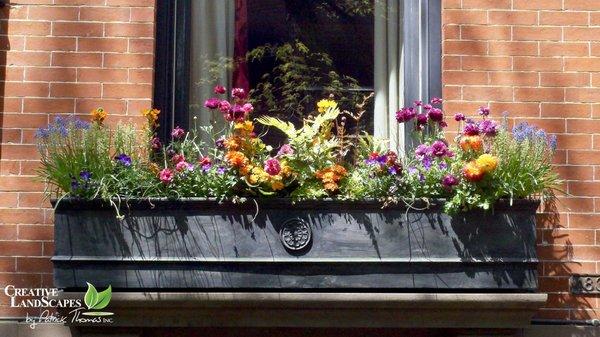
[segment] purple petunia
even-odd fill
[[[449,174],[443,177],[441,182],[444,188],[448,189],[452,189],[452,187],[457,186],[459,182],[458,178],[453,175]]]
[[[495,121],[488,119],[484,119],[486,120],[481,121],[478,126],[479,130],[480,133],[486,136],[492,137],[496,135],[497,133],[497,124]]]
[[[125,167],[130,167],[132,163],[132,158],[127,155],[123,153],[120,154],[114,158],[117,162],[119,164]]]

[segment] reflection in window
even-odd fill
[[[367,112],[355,127],[373,133],[374,121],[373,106],[378,104],[387,107],[387,100],[381,101],[382,97],[395,92],[399,95],[398,88],[387,88],[388,77],[398,78],[399,74],[389,75],[388,36],[393,36],[395,48],[401,36],[398,16],[399,0],[195,0],[191,2],[192,8],[190,85],[190,118],[197,117],[196,125],[219,125],[221,118],[203,107],[203,101],[213,96],[212,89],[215,84],[222,84],[228,87],[241,87],[247,89],[255,107],[254,116],[266,114],[297,122],[315,111],[315,102],[332,94],[344,110],[356,111],[355,106],[376,90],[378,103],[371,99],[366,106]],[[389,3],[394,3],[396,22],[387,22]],[[395,61],[393,71],[399,73],[399,62]],[[384,31],[376,42],[375,31]],[[394,36],[387,33],[390,27],[395,27]]]

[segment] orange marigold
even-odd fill
[[[101,125],[107,116],[107,113],[103,108],[99,107],[91,111],[92,121],[96,122]]]
[[[143,110],[142,111],[142,115],[147,119],[148,123],[148,125],[152,128],[154,128],[158,126],[158,117],[160,113],[160,110],[156,109],[145,109]]]
[[[229,151],[226,155],[225,157],[227,161],[232,167],[237,168],[241,168],[247,165],[248,161],[247,157],[242,153],[237,151]]]

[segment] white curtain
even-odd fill
[[[194,125],[193,116],[197,117],[196,123],[198,126],[213,125],[217,128],[223,125],[221,117],[214,114],[204,107],[204,101],[209,98],[214,97],[213,88],[217,83],[230,88],[232,70],[230,66],[234,53],[235,17],[235,0],[192,0],[191,5],[192,15],[191,26],[191,32],[190,77],[191,81],[190,86],[190,126]]]
[[[395,149],[402,153],[404,149],[404,133],[403,124],[398,124],[395,119],[395,112],[404,106],[404,86],[403,79],[404,75],[403,54],[403,0],[375,0],[375,29],[374,56],[375,60],[374,89],[376,93],[374,107],[375,114],[374,119],[374,134],[378,137],[390,139],[390,149]]]

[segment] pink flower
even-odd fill
[[[185,161],[181,161],[177,163],[175,169],[180,172],[181,171],[186,170],[186,169],[191,171],[192,169],[193,171],[193,165],[190,164]]]
[[[245,99],[246,97],[246,93],[244,89],[242,88],[233,88],[231,93],[233,97],[235,97],[239,99]]]
[[[173,180],[173,173],[170,169],[166,168],[159,172],[159,177],[160,181],[164,184],[168,184],[172,182]]]
[[[275,158],[271,158],[267,160],[266,160],[264,164],[264,169],[268,174],[273,176],[279,174],[281,170],[281,166],[279,161]]]
[[[423,104],[423,109],[427,110],[427,111],[432,109],[433,108],[431,104],[425,104],[424,106]]]
[[[244,121],[247,115],[246,111],[243,108],[243,107],[237,104],[234,104],[224,116],[227,121],[233,121],[240,122]]]
[[[454,116],[454,120],[457,121],[464,121],[466,118],[464,114],[462,113],[456,113]]]
[[[162,145],[159,138],[157,137],[153,137],[151,140],[151,147],[153,151],[157,151],[161,149]]]
[[[453,188],[451,187],[458,185],[459,181],[458,178],[450,174],[449,174],[445,176],[444,176],[441,182],[445,189],[449,190]]]
[[[423,104],[424,103],[420,100],[416,100],[415,102],[414,100],[414,105],[417,106],[422,106]]]
[[[217,98],[210,98],[206,100],[204,104],[205,107],[210,109],[214,109],[218,108],[220,104],[220,100]]]
[[[251,113],[254,109],[252,105],[253,104],[247,103],[246,103],[242,106],[242,110],[247,114]]]
[[[231,108],[231,104],[227,101],[225,100],[223,100],[219,102],[219,107],[218,105],[219,110],[223,113],[228,113]]]
[[[489,115],[490,111],[489,107],[487,107],[481,106],[478,111],[479,115],[483,116],[485,117]]]
[[[439,122],[443,120],[443,112],[441,109],[435,108],[431,108],[428,113],[428,117],[433,121]]]
[[[182,154],[174,154],[171,159],[172,163],[176,164],[185,161],[185,156]]]
[[[289,155],[293,155],[294,153],[294,151],[292,147],[288,144],[285,144],[281,146],[277,154],[278,156]]]
[[[173,138],[173,139],[177,140],[182,139],[185,135],[185,131],[181,128],[178,126],[172,130],[171,135]]]
[[[441,98],[435,97],[431,99],[431,104],[440,104],[444,101]]]
[[[216,85],[213,90],[215,94],[224,94],[226,92],[226,88],[224,86],[220,85]]]

